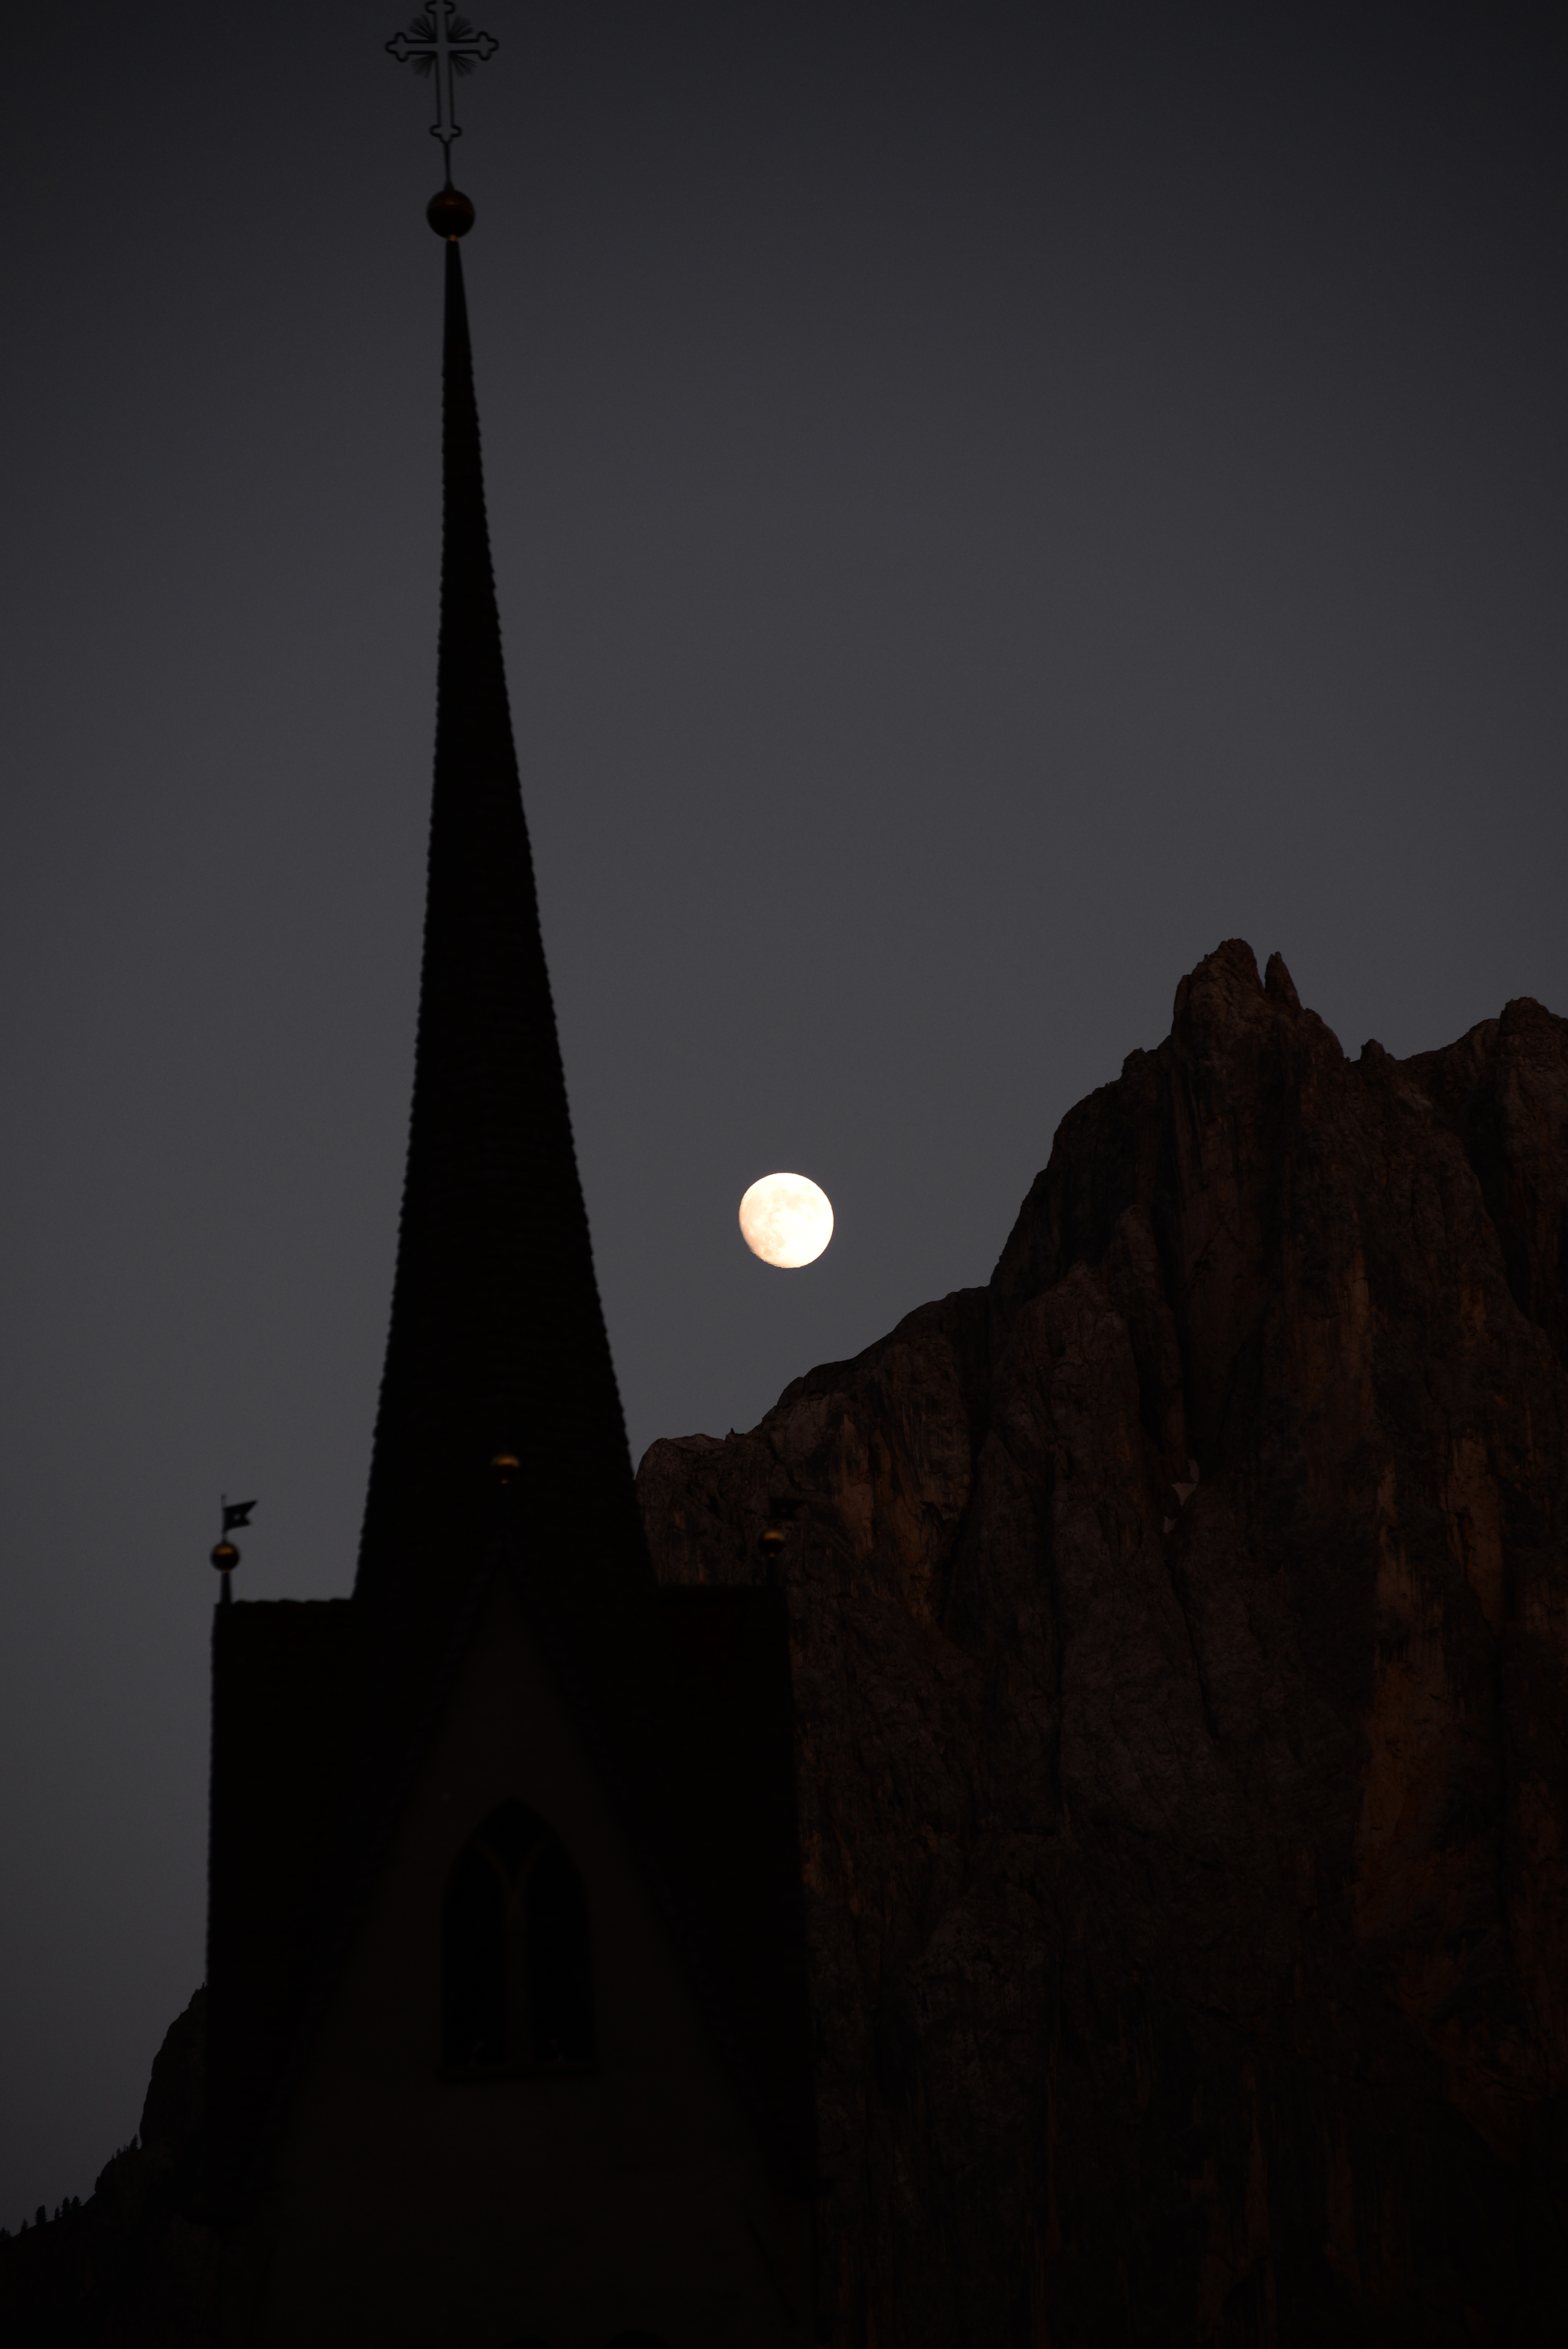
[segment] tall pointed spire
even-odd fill
[[[390,1327],[356,1591],[369,1622],[392,1626],[412,1668],[452,1622],[495,1518],[495,1460],[514,1457],[513,1509],[524,1549],[566,1537],[571,1553],[646,1578],[621,1413],[594,1274],[520,793],[488,534],[460,236],[473,217],[467,202],[449,188],[431,202],[431,225],[446,237],[443,457],[444,512],[435,763],[422,972],[409,1154]],[[573,1570],[556,1548],[556,1571]]]
[[[658,1592],[643,1542],[574,1150],[512,730],[490,553],[460,239],[473,208],[448,181],[428,210],[445,243],[444,517],[434,784],[413,1102],[392,1310],[354,1599],[315,1610],[247,1603],[219,1609],[215,1632],[211,1905],[213,2192],[234,2206],[258,2189],[426,1754],[493,1599],[517,1602],[775,2174],[800,2181],[811,2176],[812,2112],[791,1759],[786,1621],[776,1592]]]

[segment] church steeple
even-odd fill
[[[602,1572],[605,1544],[636,1572],[641,1553],[621,1413],[593,1269],[520,792],[488,535],[460,236],[473,215],[450,188],[431,202],[431,225],[446,233],[443,457],[444,511],[435,761],[421,987],[409,1152],[392,1311],[355,1599],[425,1653],[449,1625],[496,1513],[494,1459],[516,1458],[514,1506],[524,1547],[552,1538]],[[581,1571],[557,1549],[556,1572]]]
[[[354,1597],[314,1609],[244,1601],[215,1611],[210,1951],[213,2193],[234,2209],[258,2188],[290,2113],[437,1746],[464,1713],[479,1659],[517,1634],[506,1695],[491,1719],[504,1748],[515,1708],[560,1706],[548,1766],[485,1794],[545,1814],[574,1784],[592,1793],[674,1953],[772,2173],[799,2188],[810,2173],[812,2131],[784,1615],[776,1591],[658,1591],[646,1553],[577,1173],[512,729],[489,542],[460,242],[473,210],[449,181],[429,208],[445,246],[443,533],[434,778],[412,1109],[392,1309]],[[441,1860],[410,1941],[385,1944],[411,1982],[446,1910]]]

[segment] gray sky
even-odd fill
[[[928,1297],[985,1278],[1064,1111],[1165,1033],[1176,979],[1226,935],[1274,949],[1348,1049],[1434,1047],[1524,993],[1567,1011],[1562,79],[1545,11],[675,5],[483,4],[501,54],[465,87],[457,175],[480,207],[465,254],[514,714],[585,1184],[635,1455],[657,1434],[746,1426],[810,1363],[854,1352]],[[11,25],[5,440],[0,1240],[0,2221],[78,2192],[134,2129],[152,2050],[202,1972],[208,1630],[217,1494],[261,1498],[239,1579],[244,1596],[324,1596],[349,1587],[388,1305],[411,1057],[433,706],[441,258],[421,208],[441,176],[427,88],[381,52],[412,5],[337,0],[315,17],[90,3]],[[776,1166],[812,1174],[834,1199],[836,1239],[809,1271],[770,1272],[739,1241],[739,1194]]]

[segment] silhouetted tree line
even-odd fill
[[[54,2212],[54,2220],[58,2221],[83,2208],[80,2199],[67,2197],[62,2200]],[[36,2209],[33,2224],[41,2229],[50,2222],[47,2206],[39,2205]],[[0,2243],[12,2240],[10,2230],[0,2226]],[[20,2223],[18,2233],[27,2233],[30,2229],[30,2222],[25,2215]]]

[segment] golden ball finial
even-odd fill
[[[760,1537],[759,1548],[765,1558],[771,1559],[776,1557],[784,1546],[786,1537],[784,1533],[777,1525],[769,1525]]]
[[[515,1454],[509,1452],[502,1452],[493,1456],[490,1464],[493,1476],[497,1484],[504,1485],[509,1485],[515,1477],[519,1469],[519,1462]]]
[[[239,1564],[241,1555],[236,1546],[225,1538],[220,1541],[213,1549],[210,1555],[210,1564],[219,1571],[229,1572]]]
[[[434,233],[449,241],[464,236],[474,224],[475,210],[470,198],[448,183],[431,198],[427,207],[427,220]]]

